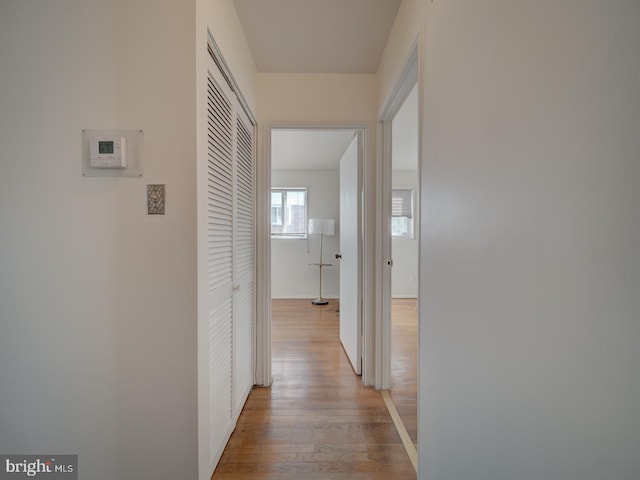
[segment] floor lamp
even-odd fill
[[[335,219],[312,218],[314,219],[309,219],[308,226],[308,235],[320,235],[320,251],[319,262],[308,264],[319,267],[319,295],[317,299],[312,300],[312,304],[319,305],[324,305],[328,304],[328,301],[322,297],[322,269],[327,266],[331,266],[333,264],[323,263],[323,239],[325,235],[332,236],[335,234]]]

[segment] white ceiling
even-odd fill
[[[272,130],[271,142],[272,170],[325,170],[338,169],[340,159],[352,140],[355,132],[351,130],[278,130]]]
[[[233,0],[259,72],[266,73],[376,73],[387,38],[402,0]],[[272,170],[319,170],[338,169],[339,161],[352,139],[354,132],[350,130],[325,130],[280,129],[272,131]],[[394,168],[413,169],[411,146],[393,153],[398,155],[398,164],[394,161]],[[398,122],[410,122],[412,115],[410,101],[408,106],[398,114]],[[412,141],[412,129],[399,142]]]
[[[262,73],[376,73],[382,52],[400,4],[402,0],[233,0],[258,69]]]

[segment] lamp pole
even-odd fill
[[[331,266],[331,264],[325,264],[322,262],[323,252],[323,240],[324,234],[320,234],[320,259],[318,265],[320,270],[319,279],[319,295],[317,299],[312,300],[312,303],[316,305],[324,305],[328,304],[328,300],[324,299],[322,296],[322,268],[325,266]]]
[[[309,222],[309,234],[320,234],[320,253],[319,262],[310,264],[311,265],[318,266],[320,270],[319,275],[319,297],[311,301],[313,305],[326,305],[330,302],[322,297],[322,269],[326,266],[332,266],[332,264],[328,264],[323,263],[323,240],[325,234],[332,235],[334,234],[334,219],[311,219]]]

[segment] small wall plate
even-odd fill
[[[148,184],[147,187],[147,215],[165,215],[165,184]]]

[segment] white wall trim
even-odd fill
[[[210,30],[207,28],[207,47],[210,55],[227,81],[232,90],[236,95],[240,104],[247,115],[251,124],[255,127],[257,123],[252,111],[249,105],[241,91],[237,82],[221,51]]]
[[[378,281],[376,285],[376,309],[375,324],[376,336],[375,381],[374,386],[378,389],[389,389],[391,385],[391,284],[392,272],[389,263],[392,259],[391,223],[391,183],[392,175],[391,168],[392,140],[391,117],[380,121],[378,129],[379,133],[378,138],[376,204],[378,213],[376,251],[376,277]]]
[[[277,296],[273,296],[272,299],[286,300],[287,299],[308,299],[311,304],[311,298],[316,298],[317,296],[317,291],[316,293],[308,295],[297,295]],[[323,293],[323,298],[328,299],[339,299],[339,296],[333,295],[327,295]]]
[[[391,279],[392,241],[390,233],[390,209],[392,185],[392,121],[413,88],[419,80],[419,61],[420,45],[418,36],[413,43],[398,79],[386,104],[381,107],[378,126],[379,138],[376,160],[377,179],[376,200],[378,219],[376,235],[376,277],[380,280],[376,285],[375,297],[376,301],[375,328],[376,334],[376,367],[375,388],[388,390],[391,386]],[[420,182],[418,181],[418,192],[420,189]],[[418,230],[414,223],[414,232]],[[421,114],[419,109],[419,119]]]
[[[415,85],[419,77],[419,35],[414,40],[403,66],[401,73],[394,87],[386,104],[382,106],[379,116],[380,121],[386,120],[391,121],[402,106],[405,100]]]
[[[271,141],[270,128],[259,127],[262,161],[257,161],[256,216],[256,235],[257,239],[256,250],[257,265],[256,292],[257,313],[256,318],[256,385],[267,386],[272,385],[271,358],[271,240],[270,215],[270,202],[263,199],[270,199],[271,189]]]

